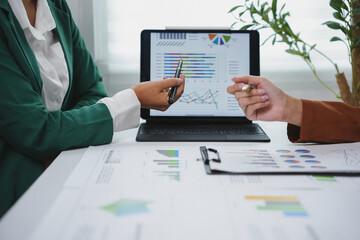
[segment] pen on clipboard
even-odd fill
[[[243,88],[242,86],[242,91],[247,92],[252,91],[250,90],[257,88],[253,85],[248,84],[244,84]]]
[[[173,104],[175,101],[175,96],[177,88],[177,86],[173,87],[171,87],[169,91],[167,99],[169,104]],[[182,63],[183,65],[183,61],[184,60],[180,59],[177,67],[176,70],[174,78],[179,78],[181,73]]]

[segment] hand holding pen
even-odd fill
[[[175,97],[177,89],[177,86],[173,87],[171,87],[169,91],[167,99],[169,104],[173,104],[175,101]],[[183,66],[183,61],[184,60],[180,59],[177,67],[176,70],[174,78],[179,78],[181,74],[182,64]]]
[[[179,78],[172,78],[168,79],[164,76],[163,80],[153,81],[146,81],[136,85],[132,87],[141,105],[141,108],[150,109],[154,109],[162,111],[166,110],[171,106],[168,102],[169,93],[168,93],[170,88],[177,87],[177,89],[174,98],[174,102],[180,97],[184,90],[185,84],[185,77],[182,73]]]
[[[235,77],[231,79],[235,83],[227,88],[227,92],[234,95],[240,106],[249,120],[276,121],[281,121],[290,123],[294,125],[301,126],[302,114],[302,107],[301,100],[290,96],[285,93],[266,78],[258,76],[243,76],[241,77]],[[251,86],[255,86],[256,88],[251,89]],[[250,87],[246,86],[246,85],[250,85]],[[249,87],[250,91],[247,91]]]

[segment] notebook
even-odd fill
[[[167,111],[163,111],[145,109],[141,109],[141,117],[147,121],[140,125],[136,139],[138,141],[254,141],[269,142],[269,138],[259,125],[251,122],[245,116],[234,96],[227,93],[227,87],[232,84],[231,78],[235,76],[248,75],[259,75],[259,35],[257,31],[208,30],[143,30],[141,34],[141,82],[148,81],[161,80],[165,76],[170,78],[174,75],[179,59],[183,60],[182,72],[186,79],[184,92],[178,101],[173,104]]]

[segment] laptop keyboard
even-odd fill
[[[200,126],[175,126],[177,127],[169,126],[145,126],[140,129],[140,134],[155,135],[266,135],[259,127],[251,126],[220,126],[216,125],[212,126],[206,126],[202,125]]]

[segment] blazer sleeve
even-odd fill
[[[108,109],[104,104],[94,104],[77,109],[73,109],[65,111],[60,110],[52,112],[47,111],[43,103],[40,93],[34,90],[30,79],[25,75],[8,48],[2,37],[0,39],[0,137],[9,144],[17,151],[33,159],[45,159],[54,157],[60,152],[69,148],[103,144],[111,142],[113,134],[113,128],[112,119]]]
[[[60,7],[65,13],[69,15],[69,22],[71,34],[72,42],[72,56],[73,64],[72,68],[73,70],[71,95],[72,93],[72,104],[71,108],[80,108],[84,106],[88,106],[94,104],[99,100],[107,96],[103,83],[101,75],[92,57],[87,48],[78,28],[73,20],[71,12],[66,2],[67,1],[59,1]]]
[[[325,143],[355,142],[360,141],[360,108],[356,108],[344,103],[340,102],[312,101],[306,100],[302,100],[303,112],[301,128],[290,124],[289,123],[287,129],[288,137],[291,142],[298,143],[310,142]]]

